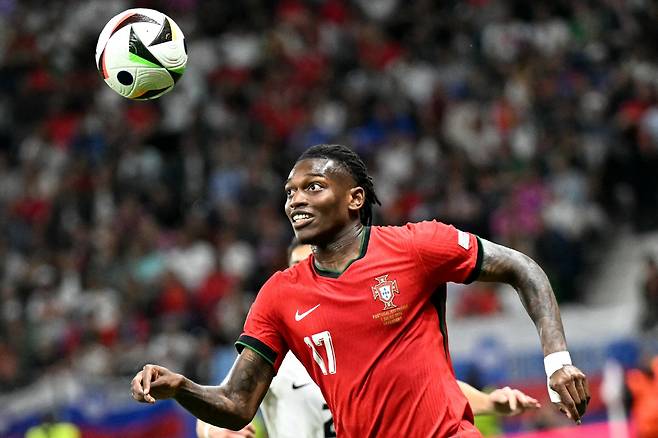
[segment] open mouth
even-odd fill
[[[302,212],[296,212],[291,215],[292,224],[295,229],[303,228],[313,221],[314,217],[308,213]]]

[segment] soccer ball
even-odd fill
[[[187,61],[187,51],[183,33],[175,22],[168,16],[158,11],[144,8],[128,9],[116,15],[106,24],[98,39],[95,56],[98,70],[107,84],[118,93],[126,98],[142,100],[157,98],[171,90],[184,73]]]

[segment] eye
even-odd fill
[[[322,187],[319,183],[315,182],[311,182],[307,188],[307,190],[312,191],[317,191],[322,189]]]
[[[287,198],[289,198],[291,197],[293,193],[293,189],[287,188],[285,189],[284,190],[285,194]]]

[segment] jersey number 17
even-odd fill
[[[309,336],[305,337],[304,341],[312,351],[312,354],[315,361],[324,375],[336,373],[336,364],[334,350],[331,336],[328,330]],[[326,351],[327,361],[325,365],[325,361],[318,351],[316,347],[320,347],[324,345]]]

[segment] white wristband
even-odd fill
[[[204,424],[203,433],[203,437],[201,438],[209,438],[209,436],[210,424],[206,423]]]
[[[560,352],[555,352],[548,355],[544,358],[544,364],[547,377],[547,386],[549,397],[552,402],[557,403],[561,401],[560,395],[557,392],[550,388],[549,381],[552,374],[566,365],[572,365],[571,357],[568,351],[558,351]]]

